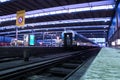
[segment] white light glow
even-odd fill
[[[117,45],[120,45],[120,39],[117,39],[116,42]]]
[[[115,46],[115,41],[114,41],[110,44],[113,46]]]
[[[104,43],[105,42],[105,38],[87,38],[97,43]]]
[[[105,17],[107,18],[93,18],[83,19],[79,19],[65,20],[54,21],[44,22],[34,23],[26,24],[25,26],[29,25],[27,26],[33,26],[46,25],[50,25],[57,24],[61,24],[74,23],[78,23],[89,22],[93,22],[106,21],[110,21],[110,17]]]
[[[34,31],[47,30],[52,30],[63,29],[61,28],[42,28],[40,29],[34,29]],[[75,30],[77,32],[96,32],[94,31],[99,32],[100,31],[100,32],[104,30]],[[26,29],[28,30],[22,30],[18,31],[18,33],[25,32],[31,32],[33,30],[30,29]],[[8,32],[1,32],[0,35],[6,34],[6,35],[11,33],[15,33],[15,31],[12,31]],[[59,31],[53,31],[56,32],[63,32],[63,30]],[[107,30],[106,29],[106,31],[107,31]],[[35,33],[36,33],[36,32],[35,31]]]
[[[79,19],[65,20],[54,21],[44,22],[35,23],[25,24],[24,28],[25,27],[26,27],[30,26],[28,27],[33,26],[45,25],[49,25],[62,24],[73,23],[77,23],[90,22],[95,22],[104,21],[102,22],[106,21],[110,21],[111,18],[109,17],[105,17],[103,18],[93,18]],[[12,26],[8,26],[0,27],[0,30],[7,29],[11,29],[17,27],[14,25],[10,25]]]
[[[82,4],[78,4],[63,6],[50,8],[44,9],[35,10],[26,12],[26,14],[25,18],[29,18],[38,17],[52,15],[60,14],[67,13],[78,12],[89,11],[100,10],[109,9],[113,9],[114,7],[114,5],[112,4],[108,4],[104,5],[106,4],[99,5],[101,4],[97,4],[97,2],[91,2],[91,4],[90,2],[91,6],[87,3]],[[12,20],[16,20],[16,15],[14,14],[11,15],[3,16],[0,17],[0,22],[11,21]]]
[[[92,31],[93,32],[94,31],[99,32],[100,31],[100,32],[104,30],[75,30],[75,31],[79,33],[80,32],[88,34],[85,32],[89,32]],[[34,31],[38,31],[38,32],[34,32],[34,34],[41,34],[43,32],[39,32],[39,30],[49,30],[47,29],[52,30],[54,29],[52,28],[43,28],[39,29],[34,29]],[[0,35],[5,34],[7,36],[15,36],[15,33],[15,31],[11,31],[11,32],[10,31],[8,35],[8,32],[4,32],[0,33]],[[21,30],[17,32],[21,34],[17,34],[20,35],[24,35],[26,33],[20,33],[23,32],[27,32],[27,31],[31,33],[32,30],[30,29],[26,29],[28,30]],[[59,31],[51,31],[54,32],[63,32],[63,30]],[[14,33],[14,34],[9,34],[12,33]],[[107,30],[106,29],[106,31],[107,31]],[[94,33],[94,34],[95,34],[96,33]]]
[[[0,0],[1,4],[3,2],[11,1],[9,0]]]

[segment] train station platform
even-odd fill
[[[106,48],[102,48],[101,50],[93,61],[90,65],[88,69],[86,71],[82,76],[81,78],[81,70],[82,72],[81,68],[79,69],[68,79],[66,80],[120,80],[120,49],[109,48],[105,47]]]

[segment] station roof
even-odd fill
[[[107,38],[107,35],[112,18],[115,10],[116,1],[114,0],[0,0],[0,35],[2,36],[6,36],[15,37],[16,21],[16,12],[21,10],[25,10],[26,12],[25,19],[26,17],[24,28],[18,28],[18,33],[20,38],[22,36],[25,34],[29,34],[32,32],[34,32],[34,34],[38,35],[44,32],[55,33],[59,34],[65,30],[73,30],[89,38],[93,38],[97,37],[102,38]]]

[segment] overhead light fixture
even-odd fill
[[[54,21],[44,22],[34,23],[26,24],[25,27],[28,25],[29,26],[33,26],[46,25],[51,25],[55,24],[53,25],[58,24],[64,24],[73,23],[77,23],[90,22],[95,22],[106,21],[110,21],[112,19],[110,17],[107,17],[103,18],[90,18],[82,19],[78,19],[66,20],[62,20]]]
[[[99,34],[104,35],[108,33],[101,33],[101,31],[99,32],[100,31],[96,32],[93,32],[94,35],[101,35]],[[82,34],[85,35],[83,34],[88,34],[88,35],[92,32],[86,32],[88,33],[84,32],[79,32],[78,30],[78,33]],[[15,32],[14,34],[8,34],[10,35],[7,34],[3,34],[6,36],[15,36]],[[34,32],[34,34],[40,34],[44,32],[42,32]],[[52,33],[60,32],[60,33],[64,31],[55,31]],[[19,33],[21,34],[17,34],[22,36],[26,33]]]
[[[34,29],[34,31],[45,30],[53,30],[64,29],[72,29],[85,28],[92,28],[90,27],[94,28],[92,27],[98,28],[102,27],[103,29],[104,26],[108,27],[108,25],[98,25],[94,26],[77,26],[65,27],[60,27],[54,28],[56,27],[52,28],[44,28],[38,29]],[[21,30],[20,32],[32,31],[30,30],[32,29],[29,29],[25,30]],[[65,31],[66,31],[67,30],[65,30]]]
[[[99,26],[76,26],[66,27],[62,27],[54,28],[56,27],[52,28],[46,28],[34,29],[34,31],[47,30],[59,30],[60,28],[60,30],[64,29],[62,30],[67,29],[74,29],[83,28],[94,27],[98,28],[96,27],[102,27],[106,26],[107,28],[107,25],[103,25]],[[95,31],[108,31],[106,29],[102,30],[98,29],[100,30],[77,30],[80,31],[84,32]],[[25,32],[31,32],[31,29],[28,29],[24,30],[19,30],[18,33]],[[9,32],[1,32],[0,34],[3,35],[1,34],[6,34]],[[15,31],[10,31],[9,33],[15,33]],[[77,31],[76,29],[75,31]],[[91,32],[91,34],[92,34],[92,33]]]
[[[31,18],[36,17],[47,16],[60,14],[69,13],[77,12],[90,11],[100,10],[109,9],[113,9],[115,7],[114,4],[110,3],[110,4],[107,3],[108,1],[106,3],[106,5],[104,4],[106,2],[102,1],[100,2],[103,2],[103,5],[102,3],[100,6],[99,1],[97,2],[92,2],[90,3],[91,5],[92,6],[88,5],[88,3],[78,4],[63,6],[56,7],[50,8],[42,9],[30,11],[26,12],[26,14],[25,18]],[[16,20],[16,14],[11,14],[13,15],[1,16],[0,18],[0,22],[2,22]]]
[[[110,21],[112,19],[109,17],[106,17],[102,18],[90,18],[82,19],[78,19],[64,20],[53,21],[45,22],[33,23],[25,24],[24,28],[25,27],[33,26],[46,25],[51,25],[55,24],[53,25],[60,24],[64,24],[73,23],[77,23],[90,22],[97,22],[106,21]],[[11,25],[8,26],[0,27],[0,31],[1,30],[5,29],[3,28],[10,29],[17,27],[14,25],[9,26]]]
[[[0,0],[1,3],[6,2],[11,0]]]
[[[98,32],[96,33],[100,32],[103,32],[103,30],[74,30],[77,32],[95,32],[93,33]],[[31,32],[31,30],[21,30],[23,31],[18,31],[18,33],[25,32]],[[8,32],[1,32],[0,35],[4,35],[3,34],[5,35],[6,34],[7,36]],[[47,30],[44,28],[40,29],[36,29],[35,31],[44,30]],[[9,34],[12,33],[16,33],[16,31],[10,31]],[[61,31],[55,31],[58,32],[63,32],[63,30],[59,30]],[[53,30],[54,32],[54,29],[50,29],[48,30]],[[109,31],[107,29],[104,31]],[[33,32],[35,33],[37,32]],[[92,33],[91,34],[92,36]]]

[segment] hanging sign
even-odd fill
[[[25,10],[20,10],[22,11],[17,11],[16,24],[16,26],[23,27],[25,23]]]

